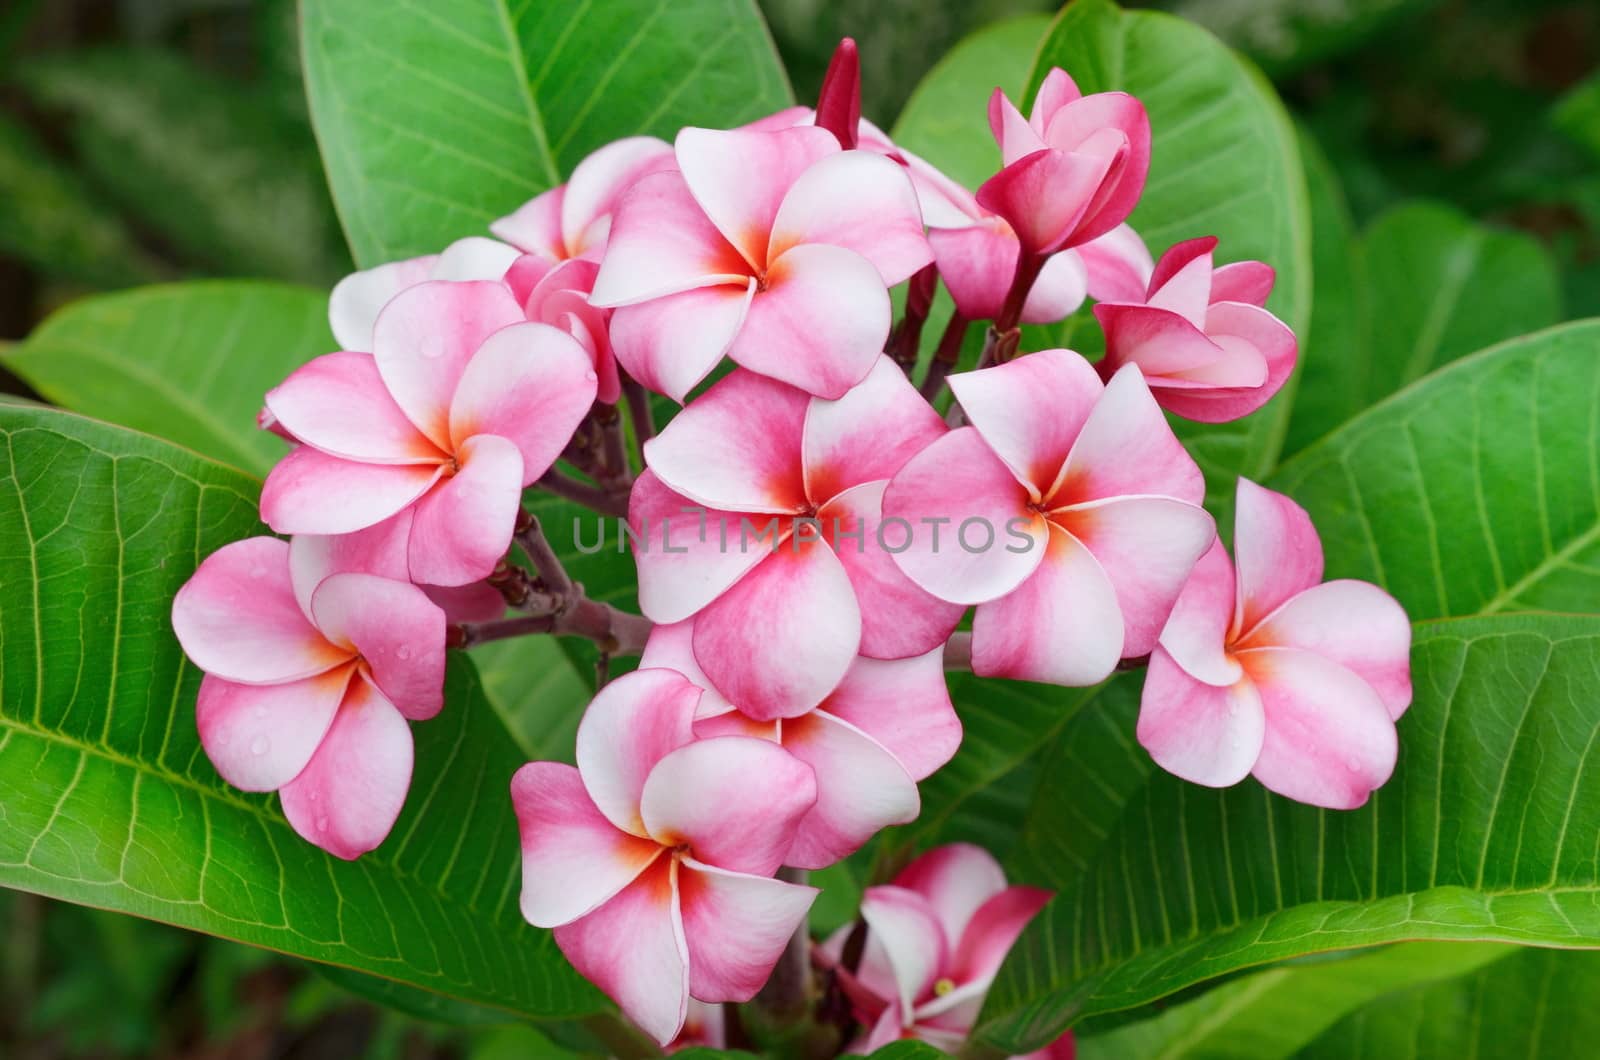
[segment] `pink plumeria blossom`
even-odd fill
[[[1098,367],[1106,378],[1128,363],[1139,366],[1161,406],[1190,420],[1225,423],[1257,410],[1281,388],[1297,361],[1297,341],[1291,329],[1263,307],[1274,285],[1274,269],[1263,263],[1249,260],[1213,268],[1214,236],[1174,244],[1156,265],[1145,295],[1126,304],[1098,304],[1094,311],[1105,333],[1107,354]]]
[[[1150,126],[1142,103],[1124,92],[1107,92],[1083,96],[1071,78],[1057,67],[1046,76],[1026,121],[1002,91],[996,89],[989,107],[990,126],[1002,152],[1003,169],[980,188],[976,197],[983,206],[1008,220],[1027,254],[1045,254],[1086,243],[1113,230],[1129,216],[1145,184],[1150,158]]]
[[[1404,611],[1392,597],[1369,583],[1347,579],[1321,583],[1324,563],[1320,541],[1305,511],[1288,498],[1243,479],[1238,483],[1233,563],[1219,542],[1199,561],[1151,655],[1136,735],[1159,765],[1182,778],[1215,787],[1228,786],[1252,774],[1267,788],[1298,801],[1340,810],[1360,806],[1391,774],[1397,755],[1396,721],[1411,702],[1410,627]]]
[[[408,288],[389,302],[377,320],[372,354],[348,351],[325,355],[300,368],[266,396],[267,407],[279,426],[300,443],[270,472],[261,497],[262,518],[279,533],[328,535],[355,532],[393,519],[402,522],[411,581],[446,586],[460,586],[485,578],[509,546],[521,492],[552,465],[595,400],[597,380],[590,356],[571,336],[548,325],[529,322],[503,282],[434,282]]]
[[[576,257],[548,269],[537,255],[525,254],[515,261],[505,275],[505,281],[521,305],[528,320],[555,326],[567,332],[589,353],[598,378],[597,399],[608,404],[615,404],[621,393],[621,383],[609,336],[611,311],[594,306],[588,301],[600,266],[590,260]]]
[[[674,669],[704,690],[693,727],[696,737],[738,734],[774,741],[813,769],[818,801],[800,822],[786,862],[798,868],[822,869],[853,853],[882,828],[912,821],[921,809],[916,784],[952,757],[960,743],[961,727],[947,692],[941,646],[917,657],[893,660],[857,658],[833,692],[815,709],[797,717],[755,721],[719,692],[694,659],[692,621],[654,627],[639,665]]]
[[[297,535],[290,540],[289,562],[294,591],[303,608],[308,608],[310,594],[323,579],[337,573],[357,572],[403,582],[411,580],[408,556],[411,521],[407,512],[365,530],[339,535]],[[417,585],[444,613],[449,623],[483,622],[501,617],[508,606],[501,592],[482,581],[459,586]]]
[[[1091,365],[1072,351],[1051,349],[995,367],[951,376],[949,382],[971,425],[947,433],[914,456],[892,479],[883,497],[883,520],[901,519],[917,530],[893,559],[914,582],[943,601],[977,605],[972,632],[972,667],[976,673],[1070,685],[1094,684],[1109,675],[1119,659],[1149,653],[1189,572],[1214,538],[1214,523],[1199,506],[1204,490],[1201,472],[1176,439],[1136,369],[1125,369],[1103,385]]]
[[[858,654],[887,659],[924,654],[948,639],[963,609],[934,599],[904,576],[879,544],[879,505],[885,482],[913,454],[944,433],[943,422],[891,360],[880,355],[866,380],[836,401],[814,398],[785,383],[737,369],[693,402],[643,448],[650,470],[638,478],[630,502],[630,522],[641,543],[636,549],[642,611],[657,623],[676,623],[695,615],[694,652],[701,668],[741,709],[758,720],[798,716],[813,708],[836,687]]]
[[[454,241],[440,253],[392,262],[348,275],[333,288],[329,302],[329,321],[336,340],[344,350],[371,352],[374,324],[385,305],[403,290],[431,280],[500,280],[519,254],[516,248],[489,238],[474,236]]]
[[[824,397],[837,398],[869,373],[890,329],[888,290],[931,261],[914,190],[898,166],[870,152],[842,151],[833,134],[812,125],[762,131],[683,129],[674,146],[679,171],[656,173],[638,182],[619,200],[592,302],[615,309],[610,336],[618,361],[641,384],[681,401],[726,354],[743,367]]]
[[[696,739],[692,728],[701,690],[671,669],[640,669],[613,681],[591,702],[577,733],[576,767],[547,762],[528,763],[511,780],[523,851],[522,912],[536,926],[554,928],[557,943],[578,970],[612,997],[631,1019],[663,1045],[672,1041],[684,1026],[689,998],[710,1002],[748,1001],[760,988],[817,894],[816,889],[771,879],[789,851],[796,827],[817,800],[812,769],[771,741],[736,735]]]
[[[310,584],[292,578],[289,542],[257,536],[227,545],[207,558],[180,591],[173,604],[172,625],[190,660],[205,673],[196,705],[201,743],[224,780],[246,791],[278,791],[288,820],[300,835],[338,857],[352,859],[382,843],[401,809],[411,777],[413,748],[407,720],[426,720],[441,710],[445,657],[445,615],[415,586],[362,573],[339,573]]]

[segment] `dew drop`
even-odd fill
[[[249,572],[251,578],[256,579],[263,578],[267,573],[266,566],[258,564],[252,567]]]
[[[265,755],[270,748],[270,740],[264,735],[255,737],[250,746],[250,750],[251,754],[259,757]]]
[[[315,819],[314,823],[316,831],[321,832],[327,832],[329,823],[327,815],[318,815]]]
[[[411,658],[412,654],[412,649],[407,645],[401,645],[397,651],[398,658],[402,660],[407,660]]]
[[[1357,773],[1361,771],[1361,763],[1354,757],[1345,759],[1345,768],[1352,773]]]

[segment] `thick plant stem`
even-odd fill
[[[920,388],[920,392],[926,401],[932,402],[938,395],[950,371],[957,366],[961,350],[970,321],[955,312],[950,319],[941,337],[925,378]]]
[[[770,1025],[780,1027],[791,1026],[805,1018],[810,1007],[812,995],[810,952],[811,946],[808,924],[803,920],[789,941],[766,984],[756,996],[754,1002],[762,1011]],[[777,878],[786,882],[804,884],[807,878],[806,871],[785,866],[778,871]]]
[[[531,513],[524,511],[519,517],[514,533],[515,540],[534,567],[539,579],[541,588],[558,598],[557,609],[560,610],[560,601],[573,593],[574,585],[553,548],[544,534],[539,520]]]
[[[923,332],[938,282],[937,266],[930,264],[913,275],[908,284],[905,312],[891,333],[885,351],[909,377],[916,364]]]
[[[605,515],[626,518],[628,509],[628,488],[605,488],[578,481],[553,469],[537,480],[537,485],[551,493]]]
[[[972,664],[971,653],[972,633],[964,631],[959,631],[952,634],[945,646],[943,656],[945,671],[970,672]]]
[[[649,393],[642,385],[630,377],[623,375],[621,385],[628,409],[636,444],[642,447],[655,433],[654,416]]]
[[[652,628],[652,623],[642,616],[629,613],[581,595],[561,611],[521,615],[477,623],[460,623],[449,628],[446,645],[456,648],[534,634],[551,634],[561,636],[580,636],[592,640],[606,655],[636,655],[641,652]]]

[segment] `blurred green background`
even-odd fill
[[[300,87],[294,0],[8,0],[0,8],[0,344],[22,337],[55,307],[86,293],[163,280],[204,276],[253,276],[329,285],[350,267],[324,183]],[[1338,185],[1349,213],[1331,229],[1353,254],[1436,227],[1457,233],[1438,282],[1466,281],[1486,240],[1517,254],[1521,272],[1551,276],[1545,305],[1517,307],[1536,324],[1600,313],[1600,5],[1590,0],[1170,0],[1162,5],[1209,27],[1262,66],[1328,164],[1312,176]],[[304,964],[161,926],[0,890],[0,1057],[465,1057],[538,1056],[543,1039],[531,1027],[449,1027],[361,1002]],[[923,74],[961,37],[993,21],[1050,9],[1048,0],[761,0],[800,99],[812,98],[837,38],[850,34],[861,44],[866,115],[887,128]],[[1383,305],[1404,303],[1412,292],[1385,289],[1382,267],[1367,269],[1367,330],[1349,329],[1350,341],[1382,343]],[[27,391],[0,371],[0,390]]]

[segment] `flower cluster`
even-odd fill
[[[413,760],[408,726],[441,710],[445,649],[530,631],[590,637],[609,656],[640,654],[639,669],[603,684],[579,725],[574,765],[530,762],[511,781],[524,858],[523,913],[662,1044],[722,1019],[704,1006],[752,999],[802,926],[816,892],[800,880],[920,813],[918,783],[954,756],[963,737],[944,671],[1084,686],[1149,660],[1138,738],[1164,768],[1202,784],[1229,785],[1252,773],[1271,789],[1320,806],[1354,807],[1387,778],[1396,757],[1394,722],[1409,701],[1406,616],[1372,585],[1321,581],[1320,546],[1306,516],[1286,498],[1241,481],[1233,564],[1203,507],[1204,481],[1165,413],[1210,423],[1244,416],[1272,398],[1296,362],[1294,334],[1265,308],[1275,274],[1258,261],[1214,266],[1215,238],[1189,239],[1153,259],[1128,222],[1150,169],[1150,126],[1139,100],[1119,92],[1083,95],[1062,70],[1048,75],[1027,118],[998,91],[988,108],[1002,166],[973,193],[861,120],[852,51],[833,67],[817,110],[789,109],[742,128],[624,139],[597,150],[561,185],[438,254],[357,272],[333,289],[329,318],[342,349],[308,362],[266,395],[260,423],[292,444],[262,488],[261,515],[279,535],[231,544],[205,561],[174,602],[173,626],[204,678],[197,715],[204,748],[226,780],[249,791],[279,791],[288,820],[309,841],[348,859],[381,844],[403,806]],[[861,927],[815,951],[861,1025],[858,1046],[910,1035],[949,1046],[967,1033],[1003,954],[1048,895],[1006,882],[984,852],[956,846],[931,852],[863,901]],[[521,499],[533,487],[626,519],[635,554],[641,616],[587,598]],[[1093,297],[1107,352],[1096,364],[1065,348],[1021,354],[1022,325],[1064,319]],[[941,281],[955,309],[920,384],[912,382],[922,332]],[[977,367],[953,374],[970,324],[988,324]],[[652,393],[684,407],[657,433]],[[891,288],[906,283],[905,315],[892,324]]]

